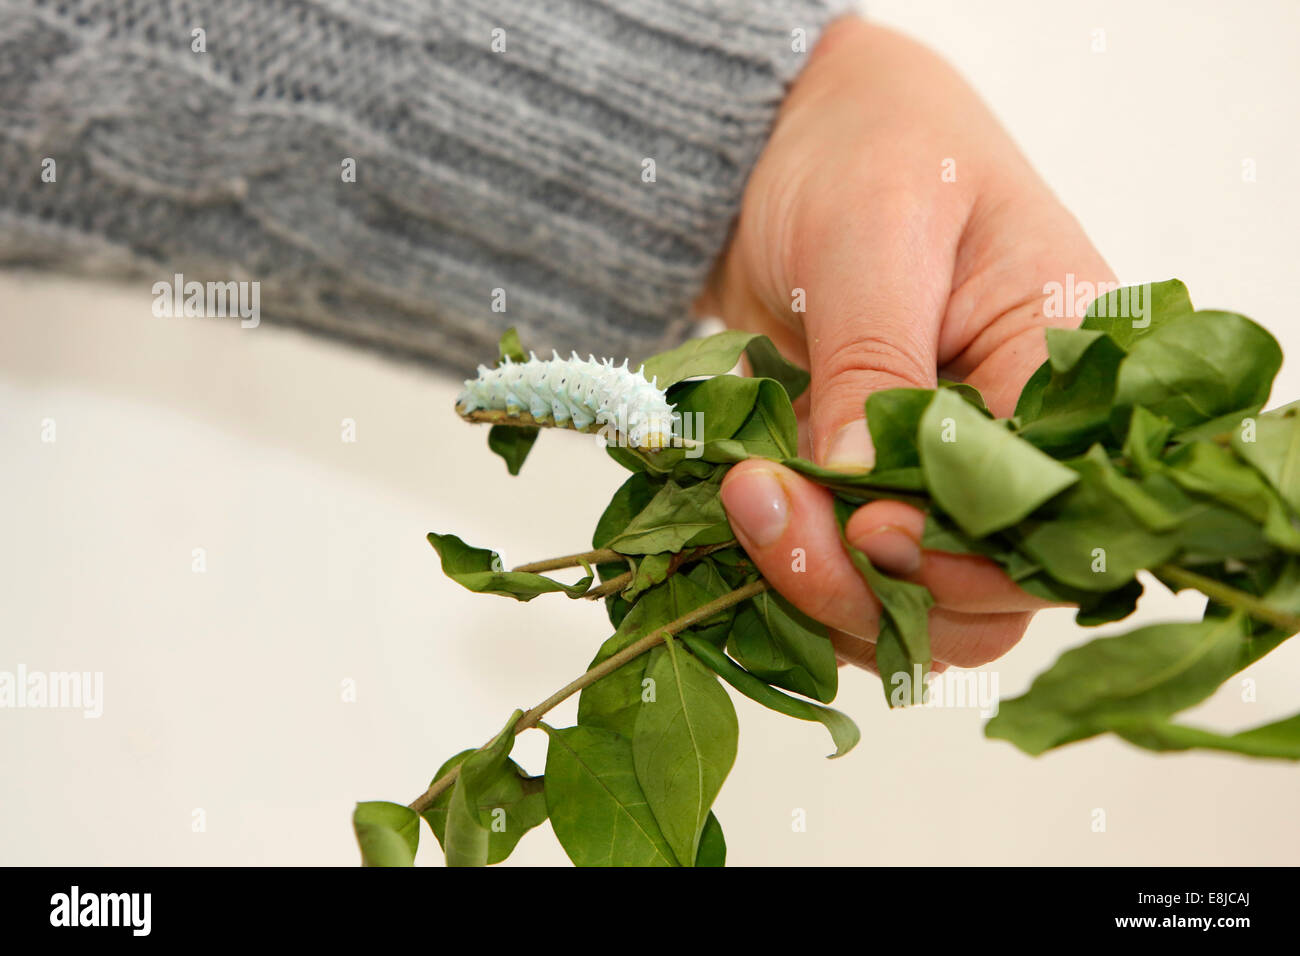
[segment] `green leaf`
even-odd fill
[[[711,586],[720,587],[721,591],[711,591],[701,584],[705,579],[697,574],[685,575],[678,573],[642,594],[611,637],[603,643],[588,669],[595,666],[644,637],[727,591],[726,583],[720,580]],[[578,724],[612,730],[630,738],[641,706],[648,654],[642,654],[581,691],[578,708]],[[695,631],[712,640],[717,631],[730,627],[731,614],[725,612],[719,617],[696,626]]]
[[[833,647],[825,626],[804,614],[772,591],[765,591],[741,605],[736,614],[727,643],[728,652],[746,669],[768,683],[782,687],[823,702],[833,701],[837,691],[838,667]]]
[[[1164,473],[1186,491],[1212,498],[1236,510],[1264,527],[1265,538],[1290,552],[1300,551],[1300,531],[1293,523],[1282,500],[1260,473],[1237,457],[1230,450],[1209,442],[1195,442],[1180,447],[1165,458],[1167,466]]]
[[[630,601],[649,588],[661,583],[668,577],[674,554],[667,553],[645,555],[637,563],[632,582],[623,590],[622,596]]]
[[[1054,373],[1061,374],[1067,373],[1075,369],[1087,353],[1099,342],[1110,342],[1113,346],[1115,342],[1102,332],[1094,330],[1049,327],[1044,330],[1049,354],[1048,362]],[[1124,350],[1119,350],[1122,356]]]
[[[528,356],[521,344],[517,331],[514,327],[510,327],[504,332],[499,341],[499,355],[498,366],[508,359],[514,362],[523,362],[528,360]]]
[[[720,480],[719,469],[725,470],[726,465],[702,460],[695,458],[684,458],[668,472],[668,477],[682,485],[688,485],[697,481]]]
[[[670,461],[659,463],[658,458],[674,449],[654,454],[646,453],[641,450],[617,445],[606,445],[606,452],[610,458],[626,469],[633,472],[642,472],[654,475],[662,475],[667,473],[679,459],[675,458]]]
[[[785,358],[766,335],[755,335],[746,346],[745,351],[753,376],[774,380],[783,388],[791,402],[798,398],[807,388],[811,380],[809,372]]]
[[[643,683],[648,655],[642,654],[582,690],[579,700],[578,725],[612,730],[630,738],[641,704]],[[652,618],[644,596],[622,620],[616,633],[603,643],[588,669],[597,665],[674,618],[655,613]]]
[[[715,457],[731,460],[740,460],[746,457],[764,457],[778,460],[798,455],[797,419],[788,395],[777,382],[765,378],[756,380],[760,386],[751,414],[732,437],[715,444]],[[707,448],[703,457],[707,460],[710,456]]]
[[[1156,751],[1183,751],[1194,749],[1229,752],[1254,757],[1300,760],[1300,713],[1291,717],[1232,735],[1224,735],[1202,729],[1166,722],[1159,722],[1127,724],[1118,721],[1112,728],[1115,733],[1137,746]]]
[[[1138,341],[1177,319],[1194,311],[1186,286],[1176,278],[1157,283],[1125,287],[1096,298],[1088,307],[1082,329],[1104,331],[1127,352]]]
[[[1158,471],[1153,471],[1140,481],[1146,491],[1179,517],[1179,525],[1176,534],[1181,546],[1179,561],[1191,565],[1220,562],[1229,559],[1250,560],[1270,557],[1276,554],[1276,548],[1264,536],[1264,528],[1253,520],[1212,500],[1188,493],[1170,478],[1162,463]]]
[[[1093,478],[1113,497],[1121,502],[1147,529],[1157,532],[1170,531],[1179,525],[1181,519],[1178,513],[1170,508],[1159,498],[1151,494],[1146,486],[1121,473],[1115,466],[1104,448],[1100,445],[1093,445],[1083,459],[1087,464],[1082,474],[1081,486],[1089,477]]]
[[[642,371],[647,379],[657,379],[658,387],[664,388],[689,378],[722,375],[734,368],[744,351],[756,376],[771,378],[781,383],[792,401],[806,388],[810,378],[807,372],[782,357],[766,336],[737,330],[729,330],[704,338],[692,339],[678,347],[655,356],[645,362]]]
[[[648,505],[663,486],[664,481],[639,472],[630,476],[616,492],[599,519],[592,540],[592,547],[596,549],[607,549],[610,541],[625,529],[630,521]]]
[[[535,442],[540,431],[539,427],[531,426],[495,425],[489,429],[488,440],[489,449],[504,460],[511,475],[517,475]],[[499,341],[499,367],[507,358],[515,362],[523,362],[528,358],[520,342],[516,329],[512,327],[504,332]]]
[[[413,867],[419,836],[419,816],[408,807],[383,801],[359,802],[354,810],[353,821],[354,831],[361,851],[363,867]]]
[[[918,445],[927,483],[936,502],[967,533],[978,538],[1014,524],[1049,499],[1078,480],[1078,475],[1006,429],[1003,425],[987,419],[959,397],[946,390],[937,390],[921,421]]]
[[[523,463],[537,439],[540,429],[535,426],[494,425],[490,428],[488,438],[489,449],[504,460],[511,475],[518,475]]]
[[[979,389],[965,382],[955,381],[939,378],[937,384],[939,388],[949,389],[961,397],[979,411],[991,417],[991,413]]]
[[[480,820],[475,799],[468,791],[462,779],[458,777],[451,788],[448,805],[447,821],[442,840],[446,867],[481,867],[487,865],[490,855],[490,833]]]
[[[673,866],[678,865],[637,781],[631,743],[621,735],[601,728],[581,726],[558,730],[542,725],[549,738],[546,766],[546,801],[552,828],[569,858],[577,866]]]
[[[678,860],[696,860],[701,834],[710,808],[734,762],[737,749],[738,727],[733,704],[715,676],[671,637],[661,648],[654,649],[646,669],[647,678],[653,681],[654,700],[642,705],[635,722],[632,745],[636,776],[660,828]]]
[[[729,330],[706,337],[691,339],[675,348],[652,357],[643,364],[641,371],[647,379],[655,379],[661,389],[693,377],[724,375],[735,367],[752,334],[736,330]]]
[[[921,419],[934,396],[934,390],[910,388],[894,388],[875,392],[866,399],[865,414],[876,456],[873,472],[919,467],[920,463],[917,440]]]
[[[1080,605],[1075,617],[1075,623],[1082,627],[1094,627],[1126,618],[1135,611],[1138,602],[1144,591],[1144,586],[1136,579],[1126,583],[1118,589],[1097,594],[1082,595],[1073,602]]]
[[[860,731],[850,718],[839,711],[787,695],[777,690],[764,681],[739,666],[714,645],[687,633],[682,639],[697,657],[739,692],[767,708],[797,719],[822,723],[830,733],[836,749],[831,758],[839,757],[849,752],[860,741]]]
[[[1150,495],[1140,486],[1114,473],[1108,458],[1097,446],[1086,456],[1067,463],[1081,479],[1057,501],[1019,529],[1022,535],[1019,547],[1058,581],[1088,591],[1106,591],[1123,586],[1139,571],[1170,559],[1178,551],[1181,537],[1173,532],[1156,533],[1142,523],[1137,512],[1143,512],[1148,520],[1165,516],[1162,497]]]
[[[467,755],[463,761],[448,802],[444,831],[441,838],[447,867],[488,865],[491,854],[491,809],[484,810],[486,793],[499,782],[515,739],[514,727],[523,714],[523,710],[516,710],[498,735],[484,747]]]
[[[1057,344],[1057,354],[1038,368],[1023,389],[1014,416],[1022,422],[1029,422],[1043,415],[1043,393],[1057,374],[1072,369],[1082,350],[1094,340],[1088,336],[1103,333],[1123,352],[1127,352],[1136,341],[1179,316],[1193,312],[1184,284],[1177,280],[1122,288],[1097,297],[1090,304],[1079,332],[1084,335],[1062,338]],[[1056,333],[1070,331],[1048,329],[1050,354],[1050,337]],[[1085,381],[1094,381],[1092,373],[1081,376]],[[1106,359],[1105,350],[1093,359]],[[1113,380],[1109,388],[1113,393]]]
[[[685,449],[669,449],[655,456],[661,463],[680,462],[674,466],[674,476],[684,468],[702,468],[710,464],[729,463],[756,456],[778,459],[797,454],[797,421],[788,395],[779,383],[771,379],[722,375],[704,381],[683,383],[673,387],[669,396],[682,416],[682,432],[684,437],[703,444],[699,457],[688,457]]]
[[[934,602],[929,590],[922,585],[892,578],[876,570],[867,556],[849,543],[843,530],[853,512],[853,507],[842,500],[836,500],[834,507],[840,530],[841,543],[853,564],[883,606],[875,644],[876,663],[887,702],[892,707],[910,703],[922,703],[924,698],[924,679],[932,664],[928,626],[929,612]]]
[[[891,707],[904,703],[922,703],[924,694],[923,678],[929,671],[932,660],[928,627],[928,613],[935,603],[928,589],[922,585],[892,578],[875,569],[866,555],[850,545],[845,538],[843,544],[853,564],[882,605],[882,616],[876,642],[876,661],[886,698]]]
[[[1300,413],[1300,406],[1293,404],[1284,409],[1262,415],[1255,419],[1250,430],[1244,424],[1233,431],[1231,442],[1233,448],[1239,456],[1259,471],[1294,512],[1300,512]]]
[[[479,819],[487,819],[488,837],[487,865],[494,865],[506,859],[526,832],[544,822],[547,817],[543,777],[529,777],[513,760],[507,759],[495,773],[484,777],[478,792],[479,805],[473,809]],[[441,845],[445,847],[446,822],[452,794],[450,789],[440,794],[422,814]],[[437,780],[477,751],[466,750],[447,761],[439,768],[433,779]]]
[[[495,594],[526,602],[544,593],[563,592],[572,598],[581,597],[591,586],[593,576],[589,573],[573,585],[566,585],[539,574],[504,570],[498,554],[493,551],[472,547],[455,535],[428,533],[428,539],[439,555],[444,573],[459,584],[473,592]]]
[[[875,644],[875,663],[882,680],[882,688],[887,702],[890,707],[924,703],[924,679],[930,665],[912,660],[895,625],[885,617],[880,623]]]
[[[672,389],[668,397],[683,418],[683,435],[693,440],[707,443],[730,438],[740,429],[752,412],[760,390],[760,379],[726,375],[720,375],[711,379],[683,383]],[[684,451],[677,451],[678,455],[684,456]]]
[[[820,484],[845,494],[851,494],[857,489],[881,492],[886,496],[895,491],[902,499],[910,492],[925,490],[924,475],[919,467],[875,469],[869,472],[848,472],[823,467],[802,458],[787,458],[781,463]]]
[[[724,542],[734,537],[721,502],[718,485],[708,482],[683,487],[669,480],[645,508],[634,517],[621,532],[609,540],[607,547],[625,554],[649,554],[681,551],[688,545],[697,546]]]
[[[691,564],[684,573],[686,577],[706,592],[711,599],[720,597],[758,576],[756,570],[739,547],[714,552],[709,556]],[[732,606],[710,620],[714,622],[730,622],[736,612]],[[700,632],[718,633],[717,627],[711,625]],[[731,557],[737,555],[741,557],[739,562],[732,562]],[[720,636],[725,640],[725,630]]]
[[[714,814],[710,812],[701,836],[699,848],[695,863],[695,867],[725,867],[726,853],[726,844],[724,835],[719,822]]]
[[[1020,437],[1039,448],[1059,456],[1081,452],[1094,442],[1105,437],[1109,431],[1111,408],[1115,387],[1115,376],[1126,353],[1108,336],[1098,331],[1048,329],[1050,379],[1042,386],[1033,415],[1018,403],[1017,414],[1024,421],[1018,433]]]
[[[1126,421],[1133,406],[1144,405],[1154,414],[1168,418],[1178,429],[1194,426],[1223,416],[1250,415],[1263,406],[1282,360],[1281,350],[1273,336],[1245,317],[1233,313],[1204,311],[1185,315],[1166,324],[1137,341],[1119,367],[1114,403],[1119,419]]]
[[[1149,626],[1118,636],[1099,638],[1063,654],[1051,668],[1035,680],[1026,694],[1002,703],[998,713],[986,726],[986,736],[1009,740],[1025,752],[1036,755],[1057,746],[1104,732],[1118,722],[1157,721],[1204,700],[1225,680],[1276,645],[1248,638],[1244,616],[1236,614],[1229,617]]]
[[[1137,472],[1144,476],[1160,470],[1160,462],[1173,431],[1173,424],[1166,419],[1155,415],[1140,405],[1133,409],[1123,448],[1123,453]]]
[[[1013,423],[1018,425],[1038,418],[1041,413],[1042,395],[1053,376],[1053,370],[1050,360],[1043,362],[1035,371],[1023,387],[1013,414]]]

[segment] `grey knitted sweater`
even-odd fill
[[[515,324],[529,346],[640,357],[685,335],[689,307],[726,240],[746,181],[784,94],[826,22],[850,5],[844,0],[37,0],[0,0],[0,265],[41,266],[157,280],[257,281],[261,315],[462,372],[493,355],[500,331]]]

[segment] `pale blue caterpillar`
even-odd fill
[[[457,411],[465,418],[480,410],[503,412],[510,417],[528,416],[537,423],[587,430],[606,425],[618,431],[631,447],[657,449],[672,445],[675,412],[655,379],[647,380],[642,370],[629,371],[626,359],[621,366],[614,366],[611,360],[597,361],[593,356],[584,362],[574,353],[570,359],[561,359],[556,352],[551,360],[539,360],[532,352],[527,362],[504,361],[494,369],[479,365],[477,379],[467,380],[457,402]]]

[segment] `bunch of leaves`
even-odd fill
[[[761,705],[826,727],[838,757],[859,741],[853,721],[827,706],[837,694],[837,663],[826,629],[770,589],[734,538],[717,491],[727,468],[750,457],[777,460],[833,490],[842,523],[864,501],[892,497],[926,509],[926,548],[988,556],[1030,593],[1077,606],[1077,624],[1093,626],[1127,617],[1143,591],[1142,570],[1174,589],[1193,587],[1210,598],[1201,620],[1148,626],[1070,649],[1020,697],[1003,703],[985,731],[1033,754],[1108,732],[1149,750],[1205,749],[1300,760],[1300,716],[1229,736],[1172,721],[1300,628],[1300,407],[1261,413],[1283,356],[1273,337],[1237,313],[1194,310],[1182,282],[1170,282],[1119,290],[1094,302],[1080,329],[1047,329],[1049,358],[1028,382],[1011,419],[995,419],[973,387],[955,384],[874,393],[864,408],[877,457],[870,473],[833,472],[798,457],[793,401],[809,383],[807,373],[785,361],[765,337],[732,331],[688,343],[644,363],[685,417],[702,422],[692,444],[652,452],[613,446],[608,454],[631,472],[598,521],[590,551],[505,571],[496,552],[469,546],[453,535],[429,534],[447,575],[470,590],[527,601],[546,592],[603,599],[614,631],[579,678],[528,713],[516,712],[488,745],[452,757],[413,804],[360,803],[354,821],[366,864],[410,865],[424,816],[453,865],[499,863],[527,830],[546,820],[577,865],[722,865],[726,841],[711,807],[736,757],[739,725],[727,686]],[[851,558],[884,607],[876,649],[886,700],[892,705],[921,701],[931,661],[926,588],[885,574],[845,542]],[[544,774],[531,777],[508,757],[516,733],[539,726],[549,738]],[[489,442],[517,474],[538,433],[497,425]],[[580,694],[575,727],[551,728],[540,717],[574,692]],[[568,586],[539,572],[564,567],[583,567],[583,579]],[[727,375],[744,354],[753,376]],[[502,341],[502,356],[520,350],[512,332]]]

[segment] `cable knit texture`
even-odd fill
[[[689,308],[727,234],[786,87],[808,57],[791,40],[802,29],[809,51],[822,27],[848,4],[827,0],[0,0],[0,262],[169,281],[175,271],[194,281],[258,280],[262,315],[461,372],[492,356],[501,330],[515,324],[529,346],[642,357],[686,335]],[[56,180],[42,182],[42,162],[55,160]],[[655,182],[643,182],[643,160],[655,160]],[[193,29],[202,28],[207,52],[194,52]],[[343,181],[346,158],[355,160],[356,182]],[[505,312],[493,311],[495,289],[504,290]]]

